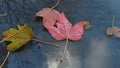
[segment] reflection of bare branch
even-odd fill
[[[21,22],[22,19],[22,22],[29,22],[30,21],[31,23],[30,19],[31,21],[31,17],[33,17],[35,11],[36,12],[37,11],[37,7],[35,5],[32,1],[33,0],[19,0],[21,1],[15,0],[10,0],[12,1],[8,0],[1,0],[0,5],[1,3],[0,7],[3,8],[2,6],[4,6],[4,9],[7,14],[7,17],[4,19],[7,19],[3,21],[11,22],[12,24],[12,21],[15,25],[15,22],[19,22],[17,23]],[[35,0],[38,2],[39,2],[39,0]]]
[[[29,0],[30,3],[35,10],[37,10],[35,6],[33,4],[31,0]]]
[[[8,15],[5,13],[4,14],[0,14],[0,17]]]
[[[19,21],[19,20],[16,14],[15,10],[13,10],[11,6],[8,1],[9,0],[4,0],[5,3],[7,7],[7,12],[8,12],[10,17],[9,18],[11,23],[12,21],[12,16],[14,15],[17,21]]]

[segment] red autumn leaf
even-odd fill
[[[61,61],[65,60],[64,59],[64,56],[66,52],[68,44],[68,39],[76,41],[76,40],[80,40],[82,37],[84,30],[84,24],[86,24],[86,22],[79,22],[73,26],[72,25],[67,19],[64,14],[65,13],[61,13],[58,17],[56,24],[56,26],[47,26],[48,31],[49,31],[54,38],[54,39],[58,40],[62,40],[66,39],[66,43],[63,53],[61,57]]]
[[[43,19],[43,24],[46,28],[47,25],[53,26],[55,23],[60,13],[56,10],[54,9],[48,8],[44,8],[36,14],[36,17],[42,17]]]
[[[63,40],[66,39],[68,37],[70,40],[80,40],[83,34],[83,32],[84,31],[83,28],[84,28],[84,24],[85,24],[85,22],[79,22],[73,26],[73,27],[72,24],[67,20],[67,18],[65,17],[64,13],[61,13],[59,16],[56,23],[56,26],[47,26],[48,27],[48,30],[56,40]],[[57,26],[57,27],[56,27]]]
[[[57,4],[51,8],[45,8],[41,11],[39,11],[36,15],[36,17],[42,17],[43,19],[43,23],[44,27],[46,27],[49,32],[50,32],[54,39],[58,40],[62,40],[66,39],[66,43],[65,46],[64,51],[61,57],[61,61],[65,60],[64,59],[64,56],[66,52],[68,44],[68,39],[76,41],[81,39],[84,31],[84,25],[86,29],[88,29],[92,26],[87,22],[79,22],[73,26],[72,25],[67,19],[64,14],[65,13],[61,13],[61,14],[56,10],[52,9],[54,8],[58,5],[60,0],[58,0]]]

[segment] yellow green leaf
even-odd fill
[[[25,24],[26,25],[20,26],[22,25],[18,25],[18,29],[12,28],[11,28],[3,33],[2,35],[3,41],[10,41],[11,43],[7,46],[7,50],[10,51],[15,51],[16,50],[29,41],[33,39],[33,34],[32,29]]]

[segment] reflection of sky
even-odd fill
[[[107,68],[105,67],[106,63],[106,59],[110,57],[107,56],[109,56],[109,52],[107,51],[109,51],[107,46],[109,45],[109,41],[108,41],[104,38],[102,39],[98,40],[100,39],[93,39],[89,42],[91,42],[90,45],[91,45],[90,48],[90,53],[87,59],[86,60],[86,64],[85,62],[86,66],[85,64],[86,68]]]
[[[103,38],[99,39],[92,39],[88,42],[90,42],[89,47],[90,45],[89,52],[90,50],[89,54],[86,59],[82,60],[81,59],[83,58],[80,58],[80,55],[76,54],[75,53],[73,57],[72,53],[74,53],[75,50],[73,50],[73,52],[68,50],[66,54],[66,55],[65,59],[63,63],[59,63],[59,61],[54,59],[55,58],[51,59],[49,57],[47,61],[48,63],[48,68],[83,68],[81,67],[90,68],[106,68],[107,63],[106,65],[107,62],[108,64],[108,60],[110,57],[110,53],[109,52],[108,45],[110,44],[108,40],[106,39],[108,38]],[[85,66],[82,65],[82,63],[84,60],[84,64]],[[62,50],[60,50],[59,53],[57,52],[58,54],[62,53],[60,51]],[[73,45],[69,44],[69,47]],[[79,51],[78,49],[77,51]]]
[[[60,60],[55,60],[54,57],[51,61],[51,58],[49,61],[49,57],[47,61],[48,63],[48,68],[80,68],[81,67],[81,63],[78,57],[76,58],[71,56],[69,52],[70,51],[67,51],[66,56],[63,62],[61,64]]]

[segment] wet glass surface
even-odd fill
[[[120,0],[61,0],[61,1],[58,7],[55,9],[61,12],[64,11],[68,19],[74,24],[79,21],[88,21],[92,24],[92,28],[88,30],[85,30],[84,34],[81,40],[77,41],[69,41],[68,45],[68,49],[64,62],[60,63],[59,64],[59,59],[64,48],[65,42],[65,40],[61,41],[57,41],[53,39],[48,31],[46,31],[42,24],[42,22],[36,22],[35,19],[35,14],[40,10],[45,7],[49,7],[53,6],[56,2],[58,0],[0,0],[0,14],[2,14],[6,13],[8,15],[0,17],[0,35],[5,31],[10,28],[12,27],[16,27],[17,24],[23,24],[25,23],[32,27],[36,39],[39,39],[59,44],[61,46],[60,48],[56,48],[42,43],[37,43],[33,41],[31,41],[15,52],[12,52],[3,68],[120,68],[120,39],[119,39],[114,36],[108,37],[105,32],[108,27],[111,27],[112,21],[112,16],[115,16],[115,26],[116,26],[120,27]],[[1,42],[0,47],[0,63],[2,63],[2,61],[7,53],[5,49],[6,44]]]

